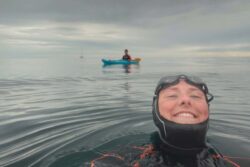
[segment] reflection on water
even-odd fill
[[[123,65],[124,70],[125,68],[125,73],[131,73],[131,65]]]
[[[121,70],[125,73],[138,72],[140,68],[140,65],[138,64],[129,64],[127,65],[118,64],[114,65],[103,65],[103,72],[121,72]]]
[[[215,98],[211,105],[210,125],[208,135],[209,140],[224,154],[230,156],[249,157],[250,153],[250,102],[250,78],[245,75],[250,73],[250,58],[214,58],[208,57],[196,58],[176,58],[146,59],[139,65],[118,65],[102,66],[100,59],[84,59],[80,62],[78,56],[76,60],[60,60],[14,59],[2,61],[0,69],[0,166],[23,167],[46,167],[52,164],[60,164],[65,167],[83,163],[86,154],[105,145],[105,148],[124,137],[129,141],[134,140],[136,135],[144,135],[143,137],[148,138],[148,134],[156,130],[152,120],[151,107],[153,93],[157,82],[161,76],[188,72],[199,76],[208,82],[209,87]]]

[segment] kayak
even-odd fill
[[[105,65],[121,64],[125,65],[134,64],[139,64],[140,60],[140,58],[137,58],[133,60],[128,61],[130,60],[117,59],[119,60],[102,59],[102,61],[104,64]]]

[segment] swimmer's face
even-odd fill
[[[195,124],[200,123],[208,119],[209,111],[207,102],[204,94],[200,89],[185,82],[185,80],[181,80],[178,84],[168,87],[167,88],[162,90],[159,95],[159,100],[158,102],[160,115],[166,119],[173,122],[181,124]]]

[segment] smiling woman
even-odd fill
[[[144,167],[148,166],[161,167],[211,167],[239,167],[239,165],[221,154],[206,141],[206,134],[208,129],[209,117],[209,103],[213,98],[212,94],[210,94],[206,85],[202,80],[196,77],[191,77],[184,75],[176,75],[178,76],[163,77],[159,82],[156,88],[155,95],[153,101],[153,117],[155,125],[159,128],[159,134],[155,133],[151,137],[152,144],[143,145],[142,147],[133,147],[132,153],[127,153],[124,157],[119,154],[106,154],[99,158],[94,159],[91,163],[91,167],[114,166],[119,165],[123,166]],[[141,151],[134,151],[138,149]]]
[[[179,75],[177,76],[163,77],[159,82],[156,88],[154,100],[153,114],[155,123],[158,128],[159,128],[161,140],[175,152],[185,153],[196,153],[202,150],[206,143],[206,134],[208,127],[208,117],[209,112],[208,102],[211,101],[213,96],[209,93],[206,84],[200,79],[196,77],[189,77],[185,75]],[[210,94],[210,98],[206,97]]]
[[[161,91],[159,95],[159,111],[161,115],[162,116],[167,119],[174,122],[182,124],[191,124],[200,123],[208,119],[208,105],[206,101],[205,94],[198,88],[194,86],[188,84],[183,80],[181,80],[177,85],[173,86],[170,87]]]

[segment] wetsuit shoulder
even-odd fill
[[[209,144],[208,145],[208,151],[210,158],[211,156],[213,160],[213,164],[214,163],[216,167],[240,167],[240,165],[239,165],[235,162],[229,158],[225,156],[222,155],[216,148]]]
[[[149,145],[137,146],[131,146],[127,148],[125,148],[118,153],[111,153],[105,154],[91,161],[88,167],[104,167],[109,166],[116,167],[143,167],[150,166],[145,164],[149,164],[151,155],[154,154],[153,147],[151,144],[147,144]],[[154,165],[153,165],[153,166],[157,167]]]
[[[165,165],[168,166],[174,167],[183,165],[184,166],[190,167],[188,166],[194,167],[240,167],[240,166],[231,160],[222,155],[217,149],[210,144],[208,142],[200,152],[192,156],[190,155],[189,157],[171,153],[171,151],[167,148],[169,147],[165,147],[160,138],[158,133],[156,132],[151,134],[151,142],[154,144],[155,150],[157,153],[158,158],[162,158],[164,162]]]
[[[112,167],[110,166],[115,167],[128,167],[128,164],[127,166],[125,160],[124,162],[124,157],[121,157],[121,156],[117,154],[110,153],[108,154],[104,154],[101,156],[93,160],[89,163],[86,164],[86,167],[88,166],[89,167]]]

